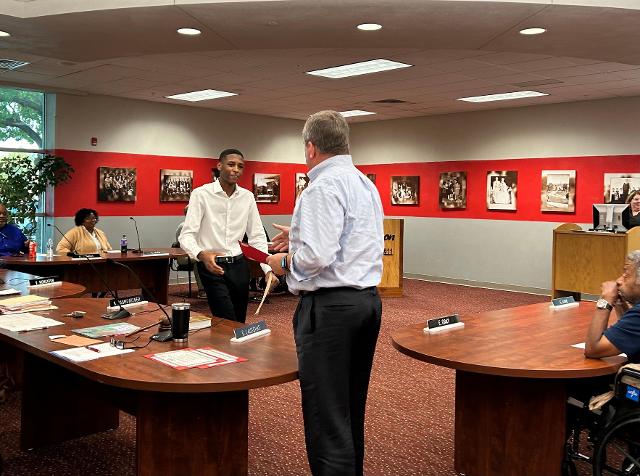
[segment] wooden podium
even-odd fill
[[[383,272],[381,281],[378,287],[379,294],[384,297],[402,297],[403,293],[403,241],[404,219],[384,219],[384,241]]]
[[[640,249],[640,227],[633,228],[626,233],[589,232],[583,231],[581,227],[572,223],[566,223],[555,228],[553,232],[552,275],[552,288],[553,298],[571,295],[575,296],[579,299],[581,293],[600,295],[602,282],[616,279],[621,275],[626,255],[631,251]]]

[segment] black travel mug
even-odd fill
[[[174,303],[172,306],[172,324],[171,329],[173,340],[176,342],[186,342],[188,338],[190,313],[190,303]]]

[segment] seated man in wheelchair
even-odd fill
[[[602,283],[602,291],[585,339],[585,356],[589,358],[601,358],[626,353],[630,363],[619,370],[614,383],[610,377],[603,377],[586,382],[584,386],[572,389],[568,403],[567,441],[565,463],[562,471],[567,475],[578,475],[574,461],[584,461],[593,465],[593,475],[611,474],[640,476],[640,280],[640,249],[627,254],[623,273],[617,280]],[[582,430],[588,430],[587,441],[594,448],[590,458],[579,451],[584,447],[580,437]],[[612,384],[615,383],[614,390],[604,393]],[[589,400],[588,396],[602,392]]]

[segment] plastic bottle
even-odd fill
[[[127,253],[128,242],[126,234],[123,234],[121,239],[120,242],[120,247],[121,253]]]
[[[51,259],[51,257],[52,259],[54,254],[53,247],[53,242],[52,238],[49,238],[47,242],[46,249],[47,258]]]

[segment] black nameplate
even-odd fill
[[[567,297],[563,297],[557,298],[552,300],[552,305],[555,306],[559,306],[574,303],[576,302],[573,296],[569,296]]]
[[[112,299],[110,300],[109,307],[116,307],[116,306],[132,304],[140,302],[144,300],[142,296],[140,295],[136,295],[138,296],[126,297],[127,298]]]
[[[45,277],[41,278],[29,279],[29,285],[32,286],[40,285],[49,284],[60,281],[60,278],[57,276],[52,276],[50,277]]]
[[[428,329],[433,329],[457,323],[459,322],[459,316],[456,314],[453,315],[445,316],[428,320],[427,325]]]
[[[234,329],[234,334],[236,339],[241,339],[239,338],[245,337],[263,330],[267,329],[266,321],[262,320],[257,323],[246,326],[238,329]]]

